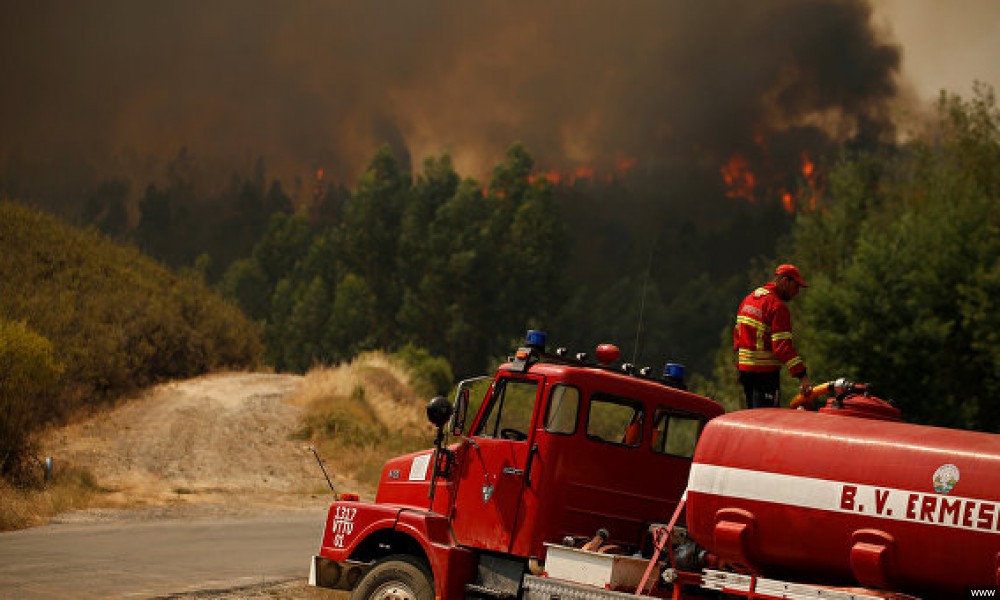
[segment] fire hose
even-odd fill
[[[833,394],[838,395],[850,392],[857,392],[867,390],[867,385],[853,383],[844,378],[838,378],[837,380],[831,381],[814,386],[808,395],[798,394],[792,399],[789,405],[790,409],[808,410],[807,403],[819,395],[824,395]]]

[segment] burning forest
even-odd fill
[[[889,110],[899,97],[900,50],[873,23],[871,7],[864,1],[656,2],[621,5],[593,0],[569,3],[449,2],[292,4],[255,0],[248,2],[115,2],[92,4],[65,2],[10,7],[3,25],[5,95],[0,100],[5,192],[43,187],[11,169],[26,162],[53,165],[68,155],[87,165],[73,173],[46,173],[50,182],[103,174],[141,178],[153,156],[165,162],[185,146],[223,178],[263,156],[270,172],[287,183],[323,170],[326,179],[351,186],[376,148],[388,143],[407,169],[425,157],[449,152],[459,172],[483,180],[509,144],[520,140],[537,157],[538,175],[558,185],[601,183],[633,175],[656,179],[664,197],[692,196],[683,186],[692,173],[712,174],[718,197],[780,200],[844,144],[875,144],[895,140]]]
[[[611,305],[611,297],[659,296],[660,308],[682,316],[656,325],[675,347],[703,338],[696,362],[705,367],[721,321],[729,311],[719,282],[738,287],[750,257],[769,255],[797,211],[815,209],[825,193],[825,173],[840,151],[896,144],[893,110],[909,97],[900,73],[901,50],[865,0],[791,0],[616,3],[594,0],[536,2],[287,3],[268,0],[79,3],[60,0],[40,6],[15,4],[0,25],[0,69],[6,86],[0,101],[0,195],[34,203],[128,238],[172,266],[187,266],[210,253],[216,280],[228,265],[250,253],[274,211],[303,211],[321,226],[337,223],[377,149],[388,146],[401,171],[417,179],[425,160],[446,156],[456,178],[473,178],[480,197],[488,196],[492,171],[515,141],[524,145],[534,162],[526,183],[548,182],[571,240],[566,266],[578,294],[602,289],[611,313],[630,315],[631,307]],[[685,329],[688,307],[672,306],[693,285],[712,289],[718,306],[700,310],[701,330]],[[619,340],[635,335],[635,318],[599,325]]]

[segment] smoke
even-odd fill
[[[336,180],[353,182],[378,146],[388,142],[405,162],[449,151],[461,174],[484,178],[513,141],[523,141],[542,168],[569,169],[585,164],[607,173],[624,159],[644,171],[707,163],[716,171],[733,152],[747,153],[767,139],[767,160],[794,161],[804,149],[816,153],[847,140],[891,140],[894,133],[889,111],[897,95],[900,49],[873,28],[870,5],[860,0],[758,0],[754,2],[646,0],[625,3],[591,0],[526,2],[521,0],[332,2],[263,0],[75,1],[8,3],[0,27],[0,132],[0,159],[75,153],[97,161],[124,155],[171,157],[186,145],[198,157],[240,166],[262,155],[272,173],[308,177],[320,167]]]

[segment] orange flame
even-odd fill
[[[315,173],[315,180],[312,185],[312,195],[311,200],[306,200],[308,210],[315,220],[315,211],[319,206],[321,200],[326,193],[327,189],[327,184],[324,180],[324,170],[322,167],[318,167]]]
[[[546,180],[553,185],[559,185],[563,177],[562,174],[555,170],[551,170],[528,176],[528,183],[533,184],[538,181]]]
[[[558,170],[554,169],[543,171],[529,175],[528,182],[533,183],[544,180],[554,185],[564,184],[570,186],[583,182],[603,181],[610,184],[614,179],[627,173],[638,164],[638,159],[619,152],[615,157],[610,172],[600,170],[592,165],[580,165],[572,169]]]
[[[790,175],[774,168],[766,139],[760,132],[754,134],[754,143],[760,150],[762,163],[765,170],[764,177],[760,180],[750,167],[750,162],[741,154],[734,154],[720,170],[726,190],[726,196],[730,198],[742,198],[756,203],[758,189],[762,190],[763,197],[771,197],[776,194],[786,212],[793,213],[797,210],[816,210],[823,191],[821,176],[816,164],[807,152],[802,152],[800,165],[797,171],[798,181],[795,191],[791,191],[786,185]]]
[[[815,172],[815,165],[810,159],[807,153],[803,152],[802,157],[803,164],[801,173],[806,177],[807,181],[811,180]]]
[[[570,180],[571,185],[578,180],[586,179],[593,180],[595,172],[594,168],[590,166],[580,166],[575,169]]]
[[[624,174],[634,168],[638,163],[638,158],[627,156],[620,152],[616,154],[614,165],[614,170],[616,174]]]
[[[800,172],[803,183],[797,194],[792,194],[786,190],[782,190],[782,202],[786,211],[792,213],[799,209],[813,211],[817,209],[819,200],[822,195],[823,190],[819,180],[819,174],[814,162],[807,153],[802,152]]]
[[[792,193],[791,193],[786,190],[782,190],[782,194],[781,198],[782,204],[786,212],[790,213],[794,213],[796,204],[795,202],[795,198]]]
[[[819,180],[819,174],[814,163],[810,158],[807,153],[803,152],[802,157],[802,167],[801,172],[805,180],[805,184],[809,197],[809,210],[814,211],[817,209],[819,200],[823,192],[823,187]]]
[[[720,169],[724,182],[727,188],[726,196],[732,198],[744,198],[751,202],[755,202],[754,190],[756,183],[756,177],[750,169],[747,161],[742,155],[736,154],[729,159],[728,163]]]

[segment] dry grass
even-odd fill
[[[381,423],[392,422],[396,428],[407,429],[413,428],[422,430],[427,424],[423,411],[428,398],[419,398],[414,391],[405,365],[380,352],[371,352],[360,355],[349,364],[313,369],[307,375],[291,401],[302,406],[312,406],[318,401],[322,402],[331,398],[350,396],[359,386],[365,390],[365,404]]]
[[[307,375],[291,401],[307,408],[302,427],[294,436],[314,445],[329,469],[360,484],[363,489],[337,491],[355,491],[369,498],[374,494],[384,462],[393,456],[430,447],[435,429],[426,421],[425,410],[427,400],[414,393],[405,365],[381,353],[369,353],[360,356],[351,363],[328,368],[313,369]]]
[[[89,471],[74,466],[55,470],[53,480],[43,485],[37,485],[18,488],[0,479],[0,531],[19,529],[43,524],[57,514],[67,511],[91,507],[101,491]]]

